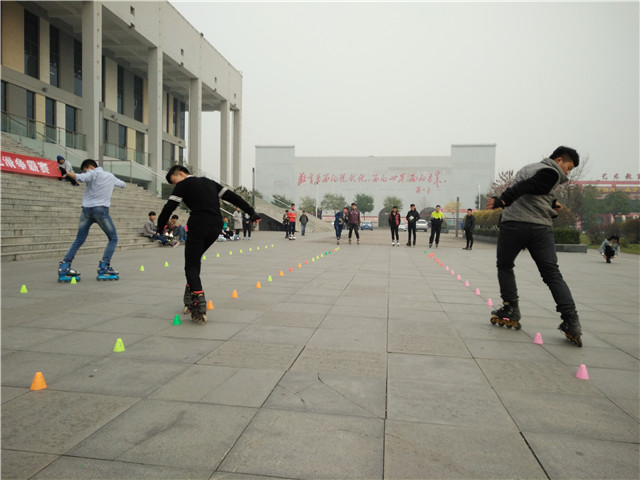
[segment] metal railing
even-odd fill
[[[40,140],[44,142],[61,144],[67,147],[82,150],[86,150],[86,135],[62,128],[50,125],[3,111],[1,114],[1,130],[4,132],[27,138]]]
[[[122,180],[138,185],[162,198],[163,191],[162,186],[165,179],[148,167],[131,160],[117,160],[103,159],[102,166],[105,171],[109,171]]]
[[[103,142],[103,155],[119,159],[125,161],[131,161],[144,166],[149,166],[149,153],[140,151],[108,142]]]

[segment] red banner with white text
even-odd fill
[[[32,175],[48,176],[53,177],[61,177],[57,161],[34,157],[1,151],[0,164],[1,171],[7,171]]]

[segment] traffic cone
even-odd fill
[[[274,244],[271,244],[272,249],[274,246]]]
[[[576,374],[576,377],[583,380],[589,380],[589,377],[586,366],[585,364],[581,364]]]
[[[290,267],[289,270],[289,272],[292,272],[293,271],[293,267]]]
[[[77,281],[75,276],[73,277],[72,278],[70,282],[70,284],[77,284]]]
[[[206,255],[203,254],[202,259],[202,260],[206,260]]]
[[[216,258],[220,258],[220,253],[217,253],[216,256]]]
[[[39,390],[46,389],[47,387],[46,383],[43,376],[42,372],[36,372],[30,388],[32,390]]]
[[[229,251],[229,255],[232,255],[232,251]]]
[[[267,279],[268,282],[272,282],[272,277],[270,274],[268,277],[268,281]]]
[[[465,287],[469,287],[469,283],[468,280],[466,280],[464,285]]]
[[[461,277],[459,273],[456,278],[458,279],[456,280],[461,280]]]
[[[302,268],[302,266],[300,262],[298,265],[298,268]]]
[[[314,262],[315,262],[315,258],[313,256],[311,261]]]
[[[168,261],[165,261],[165,262],[164,266],[167,267],[169,267]]]
[[[309,262],[308,261],[308,260],[305,260],[304,264],[305,263],[306,266]]]
[[[243,252],[243,251],[241,248],[239,252],[241,255]]]
[[[488,298],[486,304],[488,307],[492,307],[493,305],[491,298]]]
[[[434,257],[434,261],[437,263],[439,263],[439,259],[436,257]]]
[[[140,272],[144,272],[145,270],[143,265],[141,265],[140,268]]]
[[[261,283],[258,281],[256,284],[256,288],[259,289],[261,289]],[[236,298],[234,297],[232,296],[232,298]]]
[[[173,325],[181,325],[181,321],[179,316],[180,315],[176,314],[173,321]]]
[[[455,273],[453,269],[452,268],[451,273],[452,276],[456,274]]]
[[[260,249],[259,245],[257,248],[258,252]]]
[[[214,304],[213,306],[212,300],[209,300],[208,304],[207,302],[207,310],[213,310],[214,308]]]
[[[238,298],[238,294],[236,290],[235,289],[232,293],[232,298]]]
[[[21,290],[20,288],[20,293],[28,293],[26,285],[22,285]]]
[[[125,346],[124,348],[123,342],[121,338],[118,338],[115,344],[113,352],[124,352],[125,350]]]
[[[536,344],[541,345],[543,344],[543,340],[540,332],[537,332],[534,338],[533,343]]]
[[[252,252],[252,248],[251,249],[250,247],[249,252]]]
[[[283,271],[281,270],[279,274],[280,277],[283,277],[284,275]]]
[[[449,267],[447,265],[445,268],[446,271],[449,271]]]
[[[476,288],[475,291],[475,295],[479,295],[478,296],[480,295],[480,291],[479,288]]]

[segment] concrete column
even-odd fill
[[[82,5],[82,102],[83,109],[82,123],[86,137],[86,147],[88,158],[98,159],[100,155],[100,125],[102,121],[99,104],[101,102],[102,70],[101,64],[102,60],[102,3],[98,1],[94,2],[84,1]]]
[[[190,79],[189,92],[189,127],[188,150],[188,162],[194,175],[200,175],[202,166],[201,161],[201,128],[202,106],[202,82],[200,78]]]
[[[240,182],[241,164],[241,111],[236,109],[233,113],[233,146],[232,169],[233,174],[232,183],[233,186],[238,186],[242,183]]]
[[[160,175],[162,172],[162,132],[163,110],[163,54],[160,48],[154,47],[149,49],[148,56],[148,110],[149,124],[148,147],[150,167],[153,171]]]
[[[220,122],[220,179],[221,183],[226,184],[230,182],[228,169],[229,155],[229,113],[230,109],[228,101],[222,101],[220,112],[221,113]]]

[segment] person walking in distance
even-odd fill
[[[71,281],[73,277],[80,278],[80,273],[71,268],[71,264],[77,252],[86,240],[92,225],[96,222],[107,236],[108,242],[98,266],[98,280],[119,280],[119,273],[111,267],[110,263],[118,242],[118,238],[116,228],[109,214],[109,210],[114,187],[125,188],[125,183],[109,172],[105,172],[93,159],[85,159],[80,166],[83,173],[76,174],[71,170],[66,172],[66,176],[81,183],[85,183],[86,187],[82,200],[82,212],[80,217],[78,230],[76,238],[66,253],[58,269],[59,281]]]
[[[518,303],[518,293],[514,271],[514,263],[518,254],[526,248],[535,262],[544,282],[549,287],[562,321],[558,328],[563,332],[568,340],[581,347],[581,326],[575,304],[568,286],[559,270],[553,231],[553,220],[562,206],[555,198],[554,191],[560,185],[568,181],[568,175],[573,168],[579,166],[579,156],[575,149],[560,146],[551,155],[540,162],[527,165],[515,174],[515,183],[498,197],[489,198],[486,204],[487,209],[503,208],[497,246],[497,260],[498,278],[503,306],[492,312],[491,323],[519,328],[521,315]]]
[[[389,214],[388,221],[391,232],[392,240],[392,246],[399,245],[399,226],[401,222],[401,218],[400,214],[397,209],[397,206],[393,206],[392,210]]]
[[[181,165],[173,165],[166,174],[166,179],[174,188],[159,217],[158,224],[165,225],[171,214],[182,201],[188,207],[191,213],[187,222],[188,234],[185,244],[185,274],[187,282],[183,299],[185,307],[184,313],[190,312],[192,320],[197,323],[203,323],[207,322],[205,293],[202,286],[200,275],[202,256],[217,239],[222,229],[223,223],[220,211],[220,198],[236,206],[249,213],[253,222],[258,222],[260,218],[251,206],[240,196],[231,190],[208,178],[192,176],[187,168]]]
[[[475,218],[472,213],[472,209],[467,209],[467,214],[464,218],[464,229],[466,240],[466,246],[463,250],[472,250],[473,242],[474,242],[473,237],[473,231],[475,227]]]
[[[307,212],[303,210],[301,215],[299,219],[299,221],[301,225],[301,235],[305,237],[306,226],[308,222],[308,217],[306,213]]]
[[[248,213],[244,212],[243,211],[242,219],[243,217],[243,222],[242,226],[243,230],[243,240],[249,240],[251,239],[252,227],[251,217]]]
[[[239,239],[239,234],[240,232],[243,228],[243,216],[240,207],[236,207],[236,210],[232,215],[234,232],[236,237]]]
[[[289,238],[290,240],[294,240],[296,239],[295,234],[295,228],[297,216],[297,213],[295,209],[295,204],[291,203],[290,209],[287,215],[288,215],[288,219],[289,221],[288,225],[289,229]]]
[[[440,205],[436,205],[435,211],[431,213],[430,219],[431,225],[431,232],[429,240],[429,248],[433,246],[434,237],[435,235],[435,243],[437,248],[439,244],[440,235],[442,223],[444,222],[444,216],[440,209],[441,209]]]
[[[413,246],[417,245],[416,244],[416,226],[417,222],[420,218],[419,212],[416,209],[415,204],[411,204],[410,209],[406,216],[407,224],[408,240],[406,245],[411,247],[411,239],[413,234]]]
[[[357,209],[357,205],[354,201],[351,205],[351,208],[348,213],[348,220],[349,236],[349,244],[351,244],[352,233],[355,232],[357,243],[359,246],[359,228],[361,221],[360,217],[361,217],[359,210]]]

